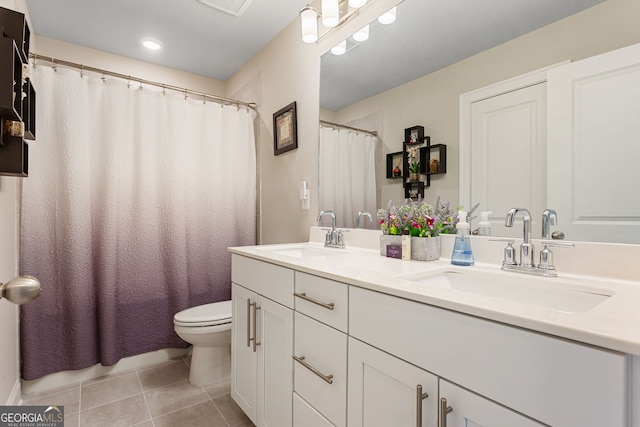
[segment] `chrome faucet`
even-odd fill
[[[361,217],[365,217],[369,218],[370,221],[373,222],[372,216],[370,212],[366,211],[359,211],[356,218],[356,229],[360,228],[360,223]]]
[[[557,225],[557,215],[555,211],[551,209],[544,209],[542,216],[542,239],[549,239],[549,235],[550,225]]]
[[[516,215],[521,211],[523,215],[523,242],[520,247],[520,259],[519,266],[531,267],[535,267],[534,260],[534,246],[531,242],[532,235],[531,230],[531,217],[529,211],[523,208],[512,208],[507,213],[505,220],[505,227],[512,227]]]
[[[344,240],[344,236],[343,232],[336,229],[336,217],[334,212],[330,210],[323,210],[318,214],[317,220],[319,223],[323,216],[327,215],[331,217],[331,230],[328,230],[325,239],[324,247],[345,248]]]
[[[523,242],[520,247],[520,261],[516,262],[514,253],[513,240],[506,240],[508,245],[504,252],[504,258],[502,266],[502,270],[551,277],[557,276],[556,270],[553,264],[553,254],[548,247],[574,247],[574,243],[542,240],[541,243],[544,247],[540,254],[540,263],[536,266],[534,262],[534,246],[531,242],[531,218],[527,209],[521,208],[512,208],[507,213],[505,220],[505,226],[512,227],[515,217],[521,211],[523,215]],[[553,221],[554,225],[557,218],[555,211],[548,209],[543,212],[543,239],[548,239],[549,227],[549,221]]]

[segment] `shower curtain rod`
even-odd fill
[[[197,91],[161,83],[123,74],[72,62],[51,57],[39,55],[30,51],[29,56],[35,60],[41,59],[51,62],[52,66],[60,65],[75,68],[92,72],[100,73],[104,76],[114,77],[143,84],[159,87],[170,90],[187,94],[200,96],[204,98],[213,100],[223,104],[227,104],[239,106],[245,106],[254,110],[256,109],[256,103],[249,103],[237,100],[226,98]]]
[[[323,120],[319,120],[320,124],[329,126],[334,127],[342,128],[352,130],[369,134],[373,136],[378,136],[378,132],[376,131],[372,131],[353,127],[336,123]]]

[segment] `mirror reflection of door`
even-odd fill
[[[531,213],[533,237],[540,237],[542,212],[546,207],[546,82],[534,84],[508,91],[501,87],[496,87],[496,93],[485,96],[471,103],[468,123],[461,123],[469,132],[467,159],[461,163],[468,165],[468,170],[462,175],[461,186],[468,185],[468,191],[461,191],[461,195],[467,194],[468,200],[461,199],[462,203],[472,204],[480,203],[480,210],[494,212],[489,218],[492,225],[492,234],[496,236],[522,237],[522,227],[508,228],[504,226],[505,213],[512,207],[526,207]]]

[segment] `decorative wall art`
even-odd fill
[[[274,156],[298,148],[297,136],[296,101],[279,110],[273,115],[274,135]]]

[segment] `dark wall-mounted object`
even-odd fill
[[[402,168],[403,166],[403,151],[398,152],[390,153],[386,155],[386,178],[390,179],[394,179],[403,178]]]
[[[0,175],[26,177],[28,173],[28,146],[24,138],[34,140],[36,136],[36,93],[27,73],[30,33],[24,14],[8,9],[0,7]]]
[[[424,126],[413,126],[404,130],[404,143],[421,143],[424,137]]]
[[[0,175],[23,177],[28,176],[28,146],[22,137],[16,137],[5,134],[2,138],[3,145],[0,149]]]
[[[0,118],[2,118],[20,121],[22,113],[22,104],[21,87],[20,83],[22,80],[22,61],[14,41],[10,38],[0,37]]]
[[[429,145],[420,149],[420,173],[429,175],[442,174],[446,173],[447,163],[447,147],[443,144],[435,144]],[[437,160],[437,167],[434,171],[432,165],[432,160]]]
[[[20,54],[22,62],[27,63],[28,61],[30,38],[30,31],[24,14],[7,8],[0,8],[0,26],[3,26],[4,37],[9,38],[14,40]]]

